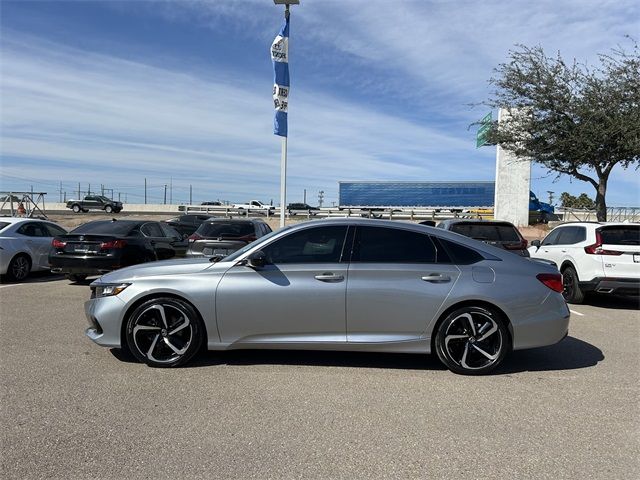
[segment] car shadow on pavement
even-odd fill
[[[512,352],[501,366],[496,369],[492,374],[509,374],[530,371],[541,371],[568,370],[592,367],[605,358],[603,352],[594,345],[573,337],[569,336],[560,342],[551,346]]]
[[[209,351],[201,354],[186,367],[202,367],[218,365],[232,365],[237,366],[263,364],[261,365],[271,365],[326,366],[334,367],[370,368],[417,370],[446,370],[435,355],[388,353],[279,350],[233,350],[218,352]],[[604,359],[604,355],[600,349],[586,342],[573,337],[567,337],[556,345],[528,350],[512,352],[505,361],[493,374],[508,374],[531,371],[571,370],[592,367]]]
[[[40,272],[31,272],[25,280],[21,281],[15,281],[11,280],[8,276],[4,276],[0,277],[0,284],[5,285],[12,285],[36,283],[43,283],[56,281],[64,279],[64,275],[54,274],[47,271],[42,271]]]
[[[605,308],[627,310],[640,310],[640,296],[621,296],[601,294],[594,293],[586,296],[583,304],[586,305]],[[579,308],[580,304],[575,306]]]
[[[201,367],[213,365],[247,366],[252,365],[280,365],[371,368],[417,370],[444,370],[445,368],[439,361],[436,356],[415,354],[358,352],[286,350],[233,350],[229,351],[217,352],[211,351],[205,352],[193,361],[186,367]]]

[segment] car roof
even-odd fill
[[[451,225],[466,223],[472,224],[503,225],[516,226],[510,222],[501,220],[497,220],[493,219],[494,220],[484,219],[473,219],[457,218],[455,219],[449,219],[443,220],[440,224],[448,226]]]
[[[51,223],[55,224],[55,222],[49,220],[38,218],[20,217],[0,216],[0,222],[4,222],[12,224],[15,224],[23,222],[44,222]]]

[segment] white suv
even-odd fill
[[[563,295],[568,303],[582,303],[586,292],[609,293],[623,295],[640,295],[640,223],[612,223],[580,222],[560,225],[550,232],[542,241],[533,241],[529,249],[530,257],[551,260],[558,265],[563,277],[564,290]]]

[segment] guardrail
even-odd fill
[[[341,217],[357,217],[404,220],[442,220],[452,218],[481,218],[488,219],[493,218],[493,209],[490,207],[474,209],[454,208],[365,208],[361,207],[349,208],[342,208],[332,207],[306,212],[292,213],[286,212],[287,218],[298,218],[303,219]],[[253,210],[249,209],[240,213],[237,209],[230,206],[215,206],[186,205],[178,207],[181,212],[187,214],[203,214],[228,218],[244,216],[257,216],[264,217],[266,212],[258,209]],[[275,207],[268,216],[277,218],[280,214],[280,207]]]
[[[556,215],[564,222],[578,221],[582,222],[589,221],[597,221],[597,216],[595,210],[568,208],[556,207]],[[640,207],[607,207],[607,222],[622,222],[626,221],[633,222],[640,222]]]

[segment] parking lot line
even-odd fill
[[[5,288],[13,287],[21,285],[19,284],[10,284],[8,285],[0,285],[0,289]]]
[[[570,312],[579,316],[584,316],[585,314],[572,310],[570,310]]]

